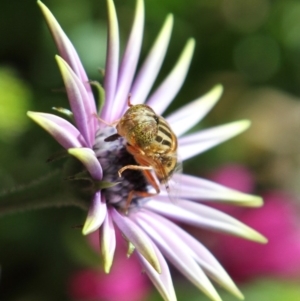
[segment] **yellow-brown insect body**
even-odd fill
[[[134,157],[137,162],[142,166],[147,166],[153,169],[160,183],[167,183],[171,176],[177,164],[177,138],[167,122],[164,118],[156,114],[149,106],[142,104],[132,105],[130,107],[119,121],[116,127],[118,134],[126,139],[127,143],[127,149]]]
[[[156,116],[154,112],[150,107],[143,105],[134,105],[129,108],[124,115],[120,120],[116,127],[118,134],[126,139],[128,143],[135,147],[143,149],[149,146],[153,141],[157,134],[158,129]]]

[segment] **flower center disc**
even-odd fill
[[[120,183],[112,187],[103,190],[108,203],[113,204],[118,207],[125,208],[126,202],[129,192],[133,190],[138,191],[148,191],[150,187],[142,173],[143,172],[128,169],[123,172],[121,177],[118,176],[118,170],[127,165],[137,165],[137,164],[134,158],[126,149],[124,138],[121,137],[114,141],[105,142],[104,139],[117,132],[113,127],[106,127],[98,130],[93,148],[98,159],[101,164],[103,171],[103,181],[114,183]],[[136,205],[140,197],[134,197],[131,203]]]

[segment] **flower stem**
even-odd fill
[[[88,205],[84,199],[81,199],[67,192],[67,191],[62,184],[62,175],[60,170],[57,170],[45,176],[26,185],[19,186],[5,191],[0,192],[0,216],[19,212],[27,210],[39,209],[66,206],[76,206],[87,211]]]

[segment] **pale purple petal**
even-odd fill
[[[131,100],[133,104],[144,103],[156,78],[161,66],[166,53],[167,48],[169,44],[172,29],[173,25],[173,15],[168,15],[161,30],[152,47],[136,78],[130,91],[131,93]]]
[[[210,207],[186,200],[180,200],[178,199],[175,206],[173,203],[153,200],[147,202],[144,206],[152,211],[188,224],[208,229],[215,230],[231,234],[262,243],[266,243],[266,238],[254,230],[249,227],[226,214]]]
[[[134,22],[132,27],[131,32],[123,58],[120,66],[118,78],[118,82],[115,97],[113,103],[112,114],[116,119],[121,116],[125,106],[127,106],[127,101],[130,89],[135,72],[139,57],[142,41],[144,25],[144,0],[138,0],[136,8]]]
[[[175,301],[177,300],[173,284],[168,265],[166,261],[161,253],[153,243],[153,247],[160,263],[161,269],[161,273],[159,274],[139,252],[136,252],[146,273],[161,295],[165,301]]]
[[[186,136],[178,138],[179,150],[179,156],[182,160],[186,160],[207,150],[239,134],[249,128],[250,124],[249,120],[243,120],[234,122],[224,125],[215,127]]]
[[[82,136],[78,130],[70,123],[64,119],[59,117],[52,114],[43,113],[27,111],[27,115],[43,128],[51,135],[52,135],[54,139],[66,149],[70,148],[87,146],[87,144]]]
[[[190,65],[195,46],[195,39],[189,39],[178,60],[175,66],[167,77],[149,98],[146,103],[155,110],[154,111],[159,115],[162,115],[165,110],[177,94],[181,87],[184,81]]]
[[[89,101],[87,93],[81,81],[66,62],[60,57],[56,55],[56,59],[63,78],[72,112],[74,116],[75,122],[77,127],[85,139],[88,143],[89,148],[93,146],[95,136],[95,132],[92,129],[94,123],[97,119],[92,112],[87,112],[85,107],[85,103]]]
[[[58,49],[59,53],[63,58],[71,67],[76,74],[82,79],[80,80],[87,82],[88,80],[87,76],[81,63],[77,53],[74,47],[67,36],[64,32],[59,24],[53,15],[50,11],[41,1],[36,1],[41,9],[54,40]]]
[[[174,174],[173,179],[180,186],[178,190],[178,196],[189,199],[198,200],[214,200],[223,201],[237,205],[253,207],[258,207],[263,205],[263,201],[261,197],[240,192],[236,190],[232,189],[202,178],[184,174]]]
[[[102,174],[103,174],[101,166],[93,150],[89,148],[70,148],[69,150],[68,148],[68,153],[77,158],[86,168],[94,180],[101,180],[102,178]]]
[[[86,101],[85,105],[87,113],[88,114],[96,112],[96,108],[94,99],[92,91],[89,82],[88,78],[77,53],[74,47],[64,32],[61,27],[47,7],[40,1],[37,1],[38,4],[44,16],[51,33],[57,46],[60,56],[65,60],[75,73],[81,80],[87,92],[88,96],[88,101]],[[94,132],[96,127],[96,121],[92,124]]]
[[[135,247],[145,258],[152,266],[157,272],[161,272],[160,264],[155,251],[153,245],[151,241],[140,228],[127,217],[121,215],[116,209],[112,208],[110,210],[113,220],[123,234],[127,239],[128,241],[132,243]]]
[[[139,211],[133,216],[136,221],[142,228],[153,240],[167,259],[186,277],[209,297],[213,300],[221,301],[221,299],[213,286],[205,274],[195,261],[190,255],[185,248],[185,245],[180,241],[178,241],[176,235],[175,237],[171,231],[171,233],[166,225],[157,222],[157,221],[141,211]]]
[[[91,204],[89,208],[88,215],[83,228],[82,233],[85,235],[87,235],[99,229],[99,228],[102,224],[107,214],[107,208],[106,203],[104,198],[101,199],[101,192],[97,191],[94,196]]]
[[[100,242],[101,252],[103,260],[104,271],[109,274],[113,261],[113,259],[116,246],[116,237],[115,230],[112,219],[110,215],[111,214],[106,214],[105,217],[104,221],[101,228]]]
[[[105,97],[105,103],[103,109],[101,113],[101,118],[107,122],[111,122],[115,121],[116,117],[112,115],[112,108],[116,91],[118,75],[119,61],[119,33],[118,22],[115,8],[114,4],[112,0],[107,0],[108,18],[108,25],[107,48],[107,53],[106,62],[104,83]]]
[[[207,114],[220,98],[224,89],[221,85],[217,85],[203,96],[200,97],[194,101],[182,107],[167,117],[166,119],[170,124],[172,129],[175,133],[177,137],[181,136],[183,134],[201,121],[203,117]]]
[[[163,226],[165,225],[174,236],[177,236],[176,240],[180,241],[186,250],[196,261],[205,271],[210,277],[234,295],[243,300],[243,296],[232,280],[223,268],[206,247],[204,246],[192,236],[172,222],[168,220],[161,216],[149,211],[147,211],[146,215],[150,215],[152,219]]]

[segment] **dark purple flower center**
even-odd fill
[[[126,150],[124,138],[121,137],[113,141],[108,141],[106,142],[103,140],[117,131],[111,127],[106,127],[98,130],[93,148],[98,159],[101,164],[103,171],[103,181],[114,183],[120,182],[117,185],[103,190],[108,203],[113,204],[119,207],[124,207],[128,196],[129,192],[133,190],[138,191],[148,191],[149,186],[142,172],[128,169],[123,172],[121,177],[118,176],[118,170],[127,165],[137,165],[137,164],[132,155]],[[131,203],[136,204],[139,198],[138,197],[134,197]]]

